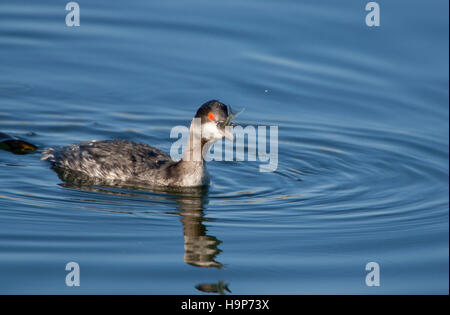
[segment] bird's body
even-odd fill
[[[106,182],[130,182],[161,186],[199,186],[208,184],[209,176],[204,163],[185,162],[181,161],[175,162],[164,152],[154,147],[141,143],[124,140],[112,140],[94,141],[96,140],[58,148],[52,148],[46,151],[42,159],[50,162],[57,169],[69,170],[94,179],[101,179]]]
[[[205,145],[209,142],[218,140],[226,135],[224,130],[222,133],[213,129],[228,116],[226,105],[216,101],[211,101],[204,104],[197,113],[196,117],[201,118],[201,127],[202,137],[197,146],[192,139],[194,131],[192,123],[191,127],[190,136],[183,159],[179,161],[174,161],[165,152],[146,144],[125,140],[116,140],[90,141],[63,147],[50,148],[46,151],[41,159],[50,162],[53,168],[63,172],[71,172],[89,178],[103,181],[107,183],[118,182],[140,183],[148,185],[182,187],[202,186],[209,183],[209,175],[203,158],[193,159],[193,151],[198,150],[203,151]],[[216,117],[222,119],[216,122]],[[208,115],[206,121],[204,115]]]

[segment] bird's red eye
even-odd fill
[[[215,119],[215,117],[213,113],[211,111],[208,115],[208,118],[212,121],[216,120]]]

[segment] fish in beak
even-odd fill
[[[231,133],[232,127],[238,126],[236,124],[231,121],[238,115],[243,112],[244,108],[241,109],[237,111],[233,111],[230,105],[227,106],[228,110],[228,115],[225,121],[219,123],[219,125],[222,135],[226,138],[232,141],[234,141],[234,136],[232,132]]]

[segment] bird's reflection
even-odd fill
[[[157,194],[159,198],[176,201],[177,205],[177,211],[171,213],[181,215],[181,221],[183,226],[184,242],[184,262],[193,266],[202,267],[211,267],[220,268],[223,266],[220,262],[216,261],[216,257],[221,251],[217,246],[222,242],[214,236],[208,234],[206,226],[202,223],[207,220],[204,216],[204,206],[208,201],[208,187],[182,188],[143,187],[142,185],[124,185],[123,183],[105,182],[88,178],[74,172],[56,168],[54,168],[59,177],[65,183],[60,185],[65,187],[106,193],[135,196],[140,195],[138,191],[143,191]],[[125,188],[130,192],[116,191],[110,188]]]
[[[228,284],[223,281],[219,281],[218,283],[204,283],[196,285],[196,289],[203,292],[208,293],[217,293],[221,295],[225,295],[227,293],[225,292],[231,293],[230,288],[229,290]]]
[[[208,235],[206,227],[203,223],[206,220],[204,216],[203,207],[207,193],[207,188],[190,189],[190,197],[184,197],[177,200],[180,211],[179,214],[182,216],[181,221],[183,225],[184,237],[184,249],[185,247],[184,261],[191,265],[202,267],[214,267],[219,268],[223,265],[215,260],[216,256],[221,252],[218,246],[221,242],[214,236]]]

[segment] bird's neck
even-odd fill
[[[202,139],[201,132],[201,126],[197,123],[192,122],[190,128],[189,137],[186,146],[185,151],[181,160],[185,163],[190,163],[198,165],[203,165],[204,161],[204,151],[208,149],[209,144],[204,140]]]
[[[188,186],[200,186],[209,183],[209,175],[207,171],[203,156],[202,151],[209,147],[209,144],[202,141],[201,135],[200,128],[194,128],[192,123],[191,125],[189,136],[184,153],[182,158],[176,165],[179,174],[183,174],[183,185]]]

